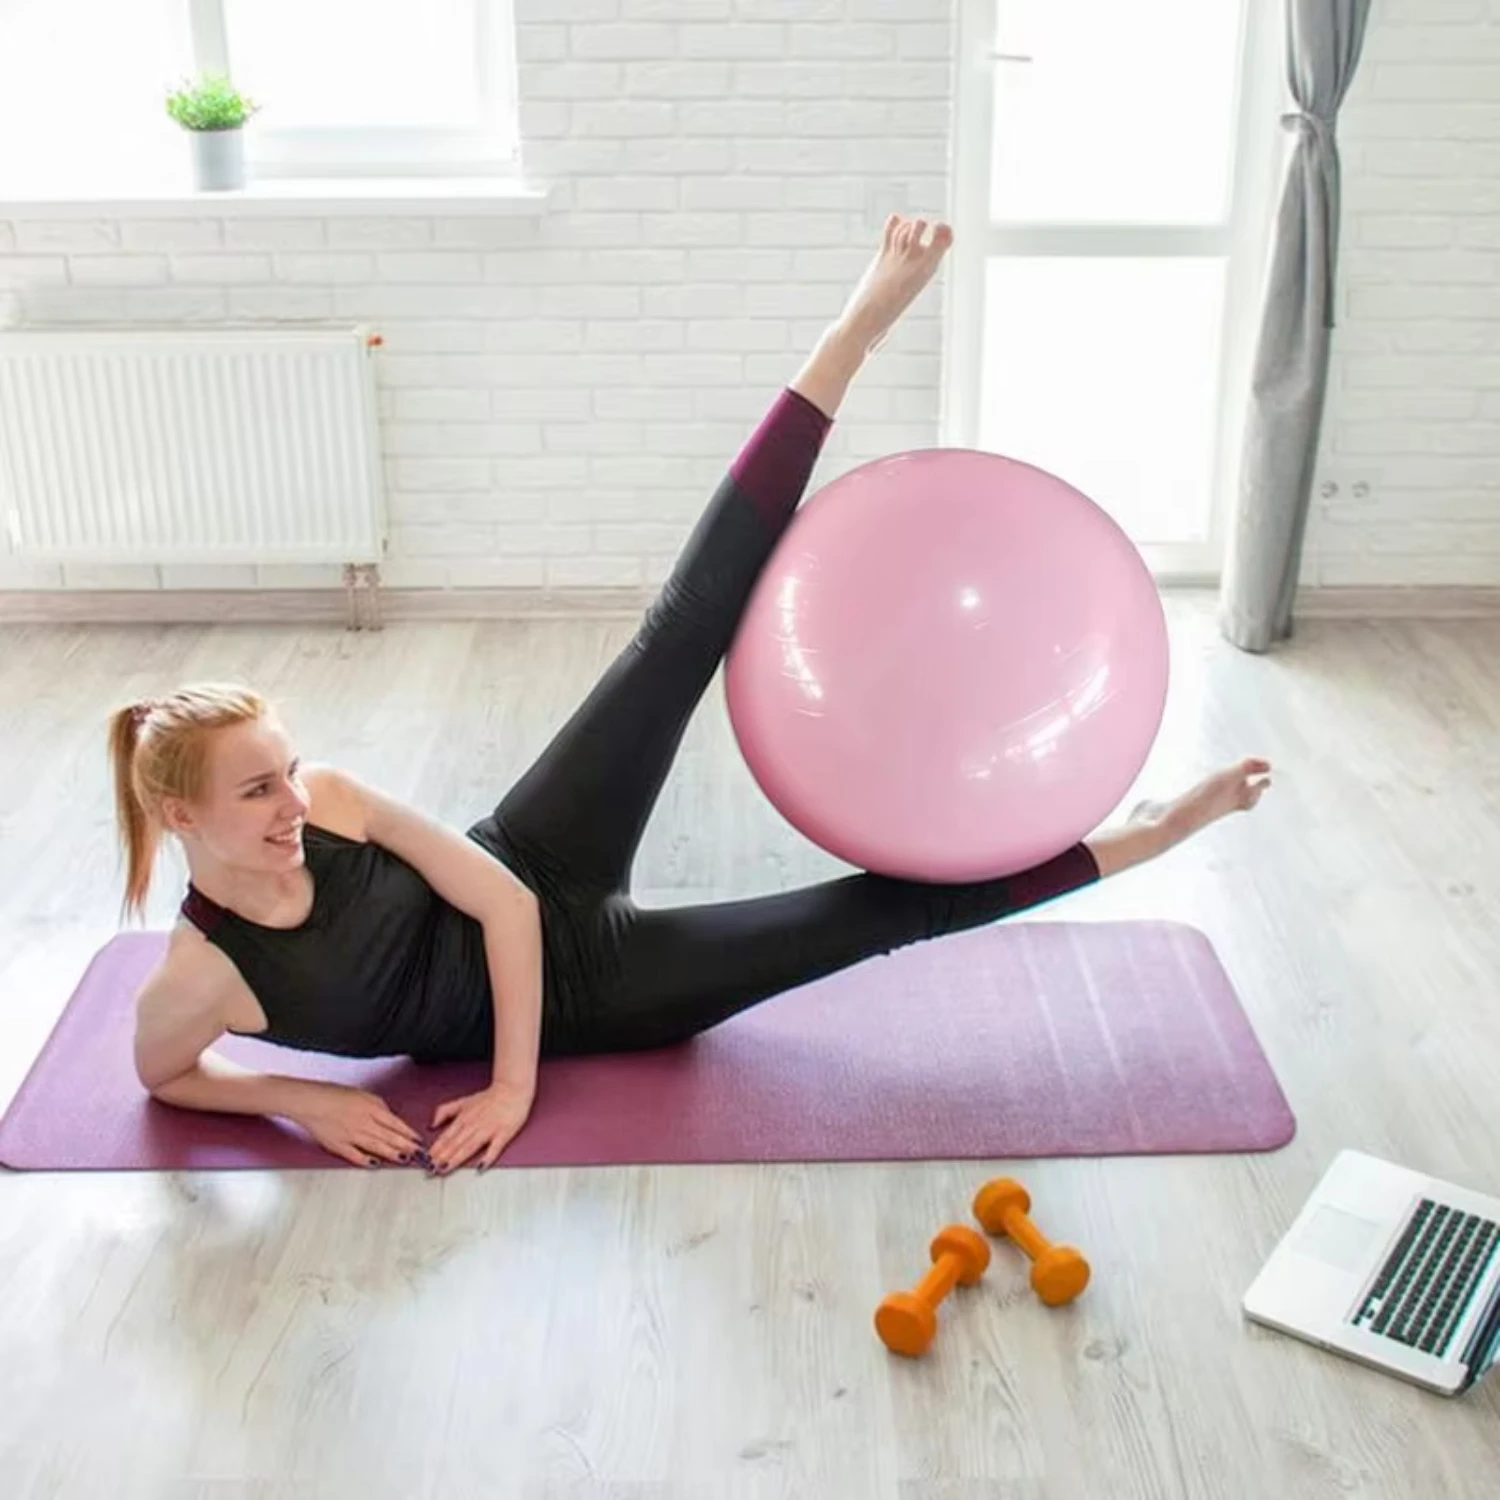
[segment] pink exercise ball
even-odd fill
[[[928,881],[961,882],[999,877],[1046,862],[1095,829],[1116,808],[1145,763],[1163,716],[1170,667],[1165,617],[1153,578],[1128,536],[1098,505],[1057,476],[1013,459],[961,448],[903,453],[852,469],[803,502],[754,587],[727,659],[724,685],[734,734],[759,788],[792,826],[827,852],[871,873]]]

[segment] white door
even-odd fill
[[[1053,471],[1081,489],[1121,522],[1160,576],[1213,577],[1218,570],[1225,504],[1233,488],[1245,364],[1252,348],[1278,125],[1270,28],[1249,16],[1279,9],[1230,0],[961,0],[955,131],[955,245],[949,299],[943,442],[1008,454]]]

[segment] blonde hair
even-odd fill
[[[119,835],[127,868],[122,914],[142,916],[162,831],[160,807],[168,796],[191,802],[201,799],[207,782],[208,744],[212,731],[261,718],[270,709],[266,700],[253,689],[236,683],[207,682],[186,686],[161,699],[145,699],[117,709],[110,715],[108,737]]]

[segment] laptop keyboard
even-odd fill
[[[1352,1324],[1437,1357],[1445,1355],[1479,1285],[1500,1251],[1500,1225],[1424,1198],[1381,1268]]]

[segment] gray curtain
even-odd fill
[[[1227,639],[1244,650],[1261,651],[1289,636],[1322,421],[1333,316],[1340,206],[1340,165],[1335,135],[1337,114],[1359,62],[1370,0],[1286,0],[1287,73],[1296,109],[1282,120],[1296,135],[1275,225],[1265,304],[1254,361],[1242,467],[1221,592],[1220,628]]]

